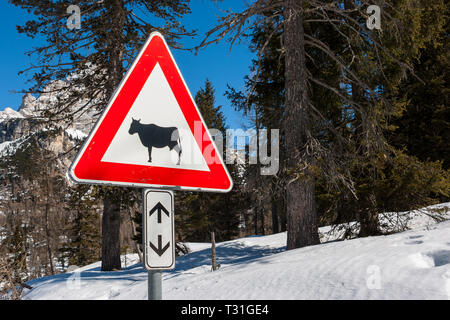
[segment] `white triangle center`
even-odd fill
[[[121,125],[101,161],[108,162],[161,167],[209,171],[208,167],[176,99],[159,64],[157,63]],[[166,137],[169,130],[174,127],[177,129],[180,140],[176,139],[171,143]],[[144,144],[152,143],[154,139],[160,142],[158,147],[151,147],[151,160],[150,162],[148,148]],[[134,119],[141,122],[135,123],[134,129],[138,128],[134,134],[130,134],[130,128]],[[152,130],[148,130],[149,123],[155,125]],[[182,151],[180,157],[178,156],[179,145]],[[162,139],[155,136],[162,136]],[[173,146],[178,142],[178,146]]]

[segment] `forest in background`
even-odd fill
[[[376,1],[382,9],[382,31],[366,29],[366,1],[254,1],[243,12],[225,14],[207,35],[198,35],[199,49],[215,41],[237,42],[246,39],[255,55],[243,90],[229,87],[227,94],[231,106],[218,106],[215,102],[214,84],[205,79],[204,87],[193,96],[208,126],[224,132],[228,127],[222,108],[234,108],[250,121],[255,129],[280,129],[280,167],[276,175],[260,175],[261,165],[237,164],[227,165],[234,182],[234,189],[228,194],[176,192],[176,227],[179,254],[186,250],[180,243],[187,241],[222,241],[250,235],[262,235],[288,231],[288,249],[319,243],[317,227],[358,220],[360,227],[359,236],[381,235],[379,213],[410,210],[450,200],[450,109],[448,105],[449,54],[448,41],[448,8],[444,1]],[[66,84],[51,89],[57,100],[43,105],[38,117],[27,119],[11,119],[1,123],[3,136],[20,125],[22,138],[27,140],[12,154],[2,154],[0,161],[0,178],[6,191],[0,199],[0,274],[6,290],[33,278],[65,271],[71,265],[82,266],[102,259],[102,271],[121,269],[120,254],[141,251],[141,189],[72,185],[64,174],[84,139],[69,137],[63,129],[88,110],[100,114],[149,33],[157,29],[165,36],[173,49],[180,48],[182,37],[195,35],[180,24],[180,17],[189,13],[189,1],[133,1],[113,0],[102,3],[80,3],[83,13],[83,29],[76,32],[58,26],[67,20],[65,1],[51,2],[10,0],[10,4],[33,10],[37,20],[18,27],[19,32],[47,37],[48,46],[35,49],[43,64],[32,69],[34,86],[25,91],[38,95],[48,94],[49,85],[60,79]],[[133,9],[137,6],[165,23],[160,25],[135,16]]]

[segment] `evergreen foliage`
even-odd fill
[[[323,147],[325,152],[315,158],[312,170],[316,179],[316,196],[321,224],[358,220],[362,226],[361,235],[374,235],[379,233],[378,213],[387,210],[408,210],[446,199],[448,192],[448,175],[437,162],[428,162],[427,159],[440,160],[446,165],[448,127],[446,114],[449,109],[445,107],[446,95],[445,64],[448,59],[446,27],[446,8],[441,0],[435,0],[428,3],[396,1],[391,4],[395,9],[392,13],[398,23],[390,25],[383,24],[384,32],[379,34],[383,49],[352,31],[352,23],[357,21],[363,27],[367,18],[358,10],[364,6],[348,1],[342,1],[342,19],[349,21],[338,26],[318,19],[324,17],[305,14],[307,22],[304,26],[308,41],[306,65],[312,80],[308,84],[311,104],[321,117],[313,125],[313,134]],[[262,10],[261,23],[255,23],[251,31],[242,35],[250,37],[250,47],[257,55],[250,69],[251,76],[246,76],[246,92],[239,92],[230,87],[227,95],[236,108],[255,121],[256,126],[274,128],[284,122],[284,103],[285,81],[283,36],[284,30],[281,18],[272,11],[266,10],[255,1],[253,11]],[[252,194],[264,194],[270,187],[270,183],[255,183],[257,189],[252,189]],[[406,73],[399,60],[414,66],[414,72]],[[402,167],[409,162],[421,174],[413,174]],[[429,78],[434,69],[436,75],[429,86],[420,81]],[[283,173],[275,179],[283,195]],[[347,71],[338,63],[339,59],[350,61]],[[283,146],[285,132],[281,131],[281,155],[286,155]],[[434,60],[422,63],[431,50],[434,54]],[[436,129],[432,131],[429,125],[436,122]],[[430,151],[418,154],[420,148]],[[418,101],[424,96],[428,101]],[[274,197],[273,190],[268,193]]]
[[[398,103],[402,103],[403,107],[401,111],[390,124],[391,131],[388,135],[391,144],[399,149],[405,148],[407,153],[415,156],[422,160],[441,161],[444,169],[450,169],[450,112],[449,103],[450,87],[449,83],[450,73],[449,22],[449,6],[440,1],[433,1],[428,3],[428,7],[424,9],[426,14],[422,23],[429,26],[424,30],[429,38],[420,49],[418,58],[413,62],[415,74],[421,81],[414,77],[409,76],[400,83],[397,95]],[[430,36],[429,28],[434,28]]]
[[[216,193],[205,193],[191,192],[177,193],[176,202],[176,224],[179,231],[178,237],[184,241],[200,241],[209,242],[211,232],[215,232],[217,242],[231,239],[237,235],[240,215],[246,204],[245,203],[241,193],[242,187],[242,180],[239,173],[237,164],[226,165],[234,183],[233,190],[226,194]],[[215,92],[212,83],[206,79],[205,86],[198,91],[195,97],[196,103],[205,121],[208,128],[213,128],[219,130],[224,137],[226,128],[225,119],[220,106],[215,106]]]
[[[64,258],[68,259],[68,265],[82,266],[90,264],[99,260],[101,256],[100,243],[101,245],[100,228],[100,217],[99,213],[100,207],[99,202],[94,193],[95,188],[85,185],[77,185],[72,191],[67,202],[68,209],[75,212],[74,220],[66,227],[66,233],[68,237],[68,241],[61,249]]]

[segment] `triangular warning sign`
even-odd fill
[[[155,32],[149,38],[119,86],[111,100],[89,135],[69,170],[70,177],[77,182],[83,183],[128,186],[229,192],[232,187],[232,181],[214,142],[162,35]]]

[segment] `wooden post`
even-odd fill
[[[218,269],[217,265],[216,254],[216,248],[215,237],[215,233],[213,230],[211,233],[211,252],[212,266],[212,270],[214,271]]]

